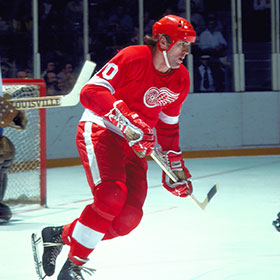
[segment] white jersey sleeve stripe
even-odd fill
[[[175,124],[179,122],[179,116],[170,116],[162,112],[160,112],[159,115],[159,119],[163,122],[167,124],[171,124],[169,125]]]
[[[105,87],[106,88],[112,93],[110,94],[114,94],[115,92],[114,88],[112,86],[107,80],[103,79],[96,75],[95,75],[85,84],[87,85],[92,84]]]

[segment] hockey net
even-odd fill
[[[9,138],[15,146],[15,158],[11,167],[8,173],[8,181],[4,201],[9,204],[34,203],[40,203],[40,205],[46,205],[46,136],[45,109],[34,109],[25,111],[28,121],[26,128],[23,130],[16,129],[8,127],[4,128],[3,135]],[[11,99],[17,99],[31,97],[36,97],[45,96],[46,89],[44,81],[40,79],[3,79],[3,90],[4,94],[7,93],[11,96]]]

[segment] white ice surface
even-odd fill
[[[209,189],[217,182],[220,186],[219,191],[204,211],[200,210],[189,198],[177,198],[161,187],[161,171],[154,162],[149,162],[149,190],[144,209],[144,216],[138,228],[127,236],[100,243],[86,265],[97,270],[91,279],[98,280],[171,280],[276,280],[280,279],[280,233],[271,225],[280,210],[280,156],[260,156],[258,157],[242,157],[189,159],[185,161],[193,176],[194,194],[199,200],[203,200]],[[81,166],[51,169],[47,169],[48,208],[41,208],[37,206],[19,206],[13,208],[14,216],[9,224],[0,226],[0,280],[37,280],[33,263],[30,236],[32,232],[40,233],[42,228],[49,225],[63,225],[78,217],[84,206],[91,202],[91,195]],[[46,279],[55,279],[67,256],[67,246],[57,259],[57,267],[55,275]]]

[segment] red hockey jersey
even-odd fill
[[[82,117],[81,121],[91,121],[103,125],[104,120],[102,116],[111,110],[116,100],[123,100],[131,110],[137,113],[149,125],[156,128],[158,141],[164,150],[179,150],[179,118],[181,107],[188,94],[190,85],[189,74],[186,68],[182,65],[177,69],[173,69],[165,74],[158,72],[153,65],[152,50],[147,46],[130,46],[123,49],[106,64],[99,72],[94,75],[86,85],[82,88],[80,100],[82,104],[86,109]]]

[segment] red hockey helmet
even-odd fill
[[[169,49],[179,40],[185,41],[189,42],[194,43],[196,39],[196,33],[194,30],[192,25],[185,19],[184,18],[173,15],[166,15],[158,21],[153,25],[153,37],[158,38],[161,34],[165,34],[169,36],[171,39],[171,44],[169,48]]]

